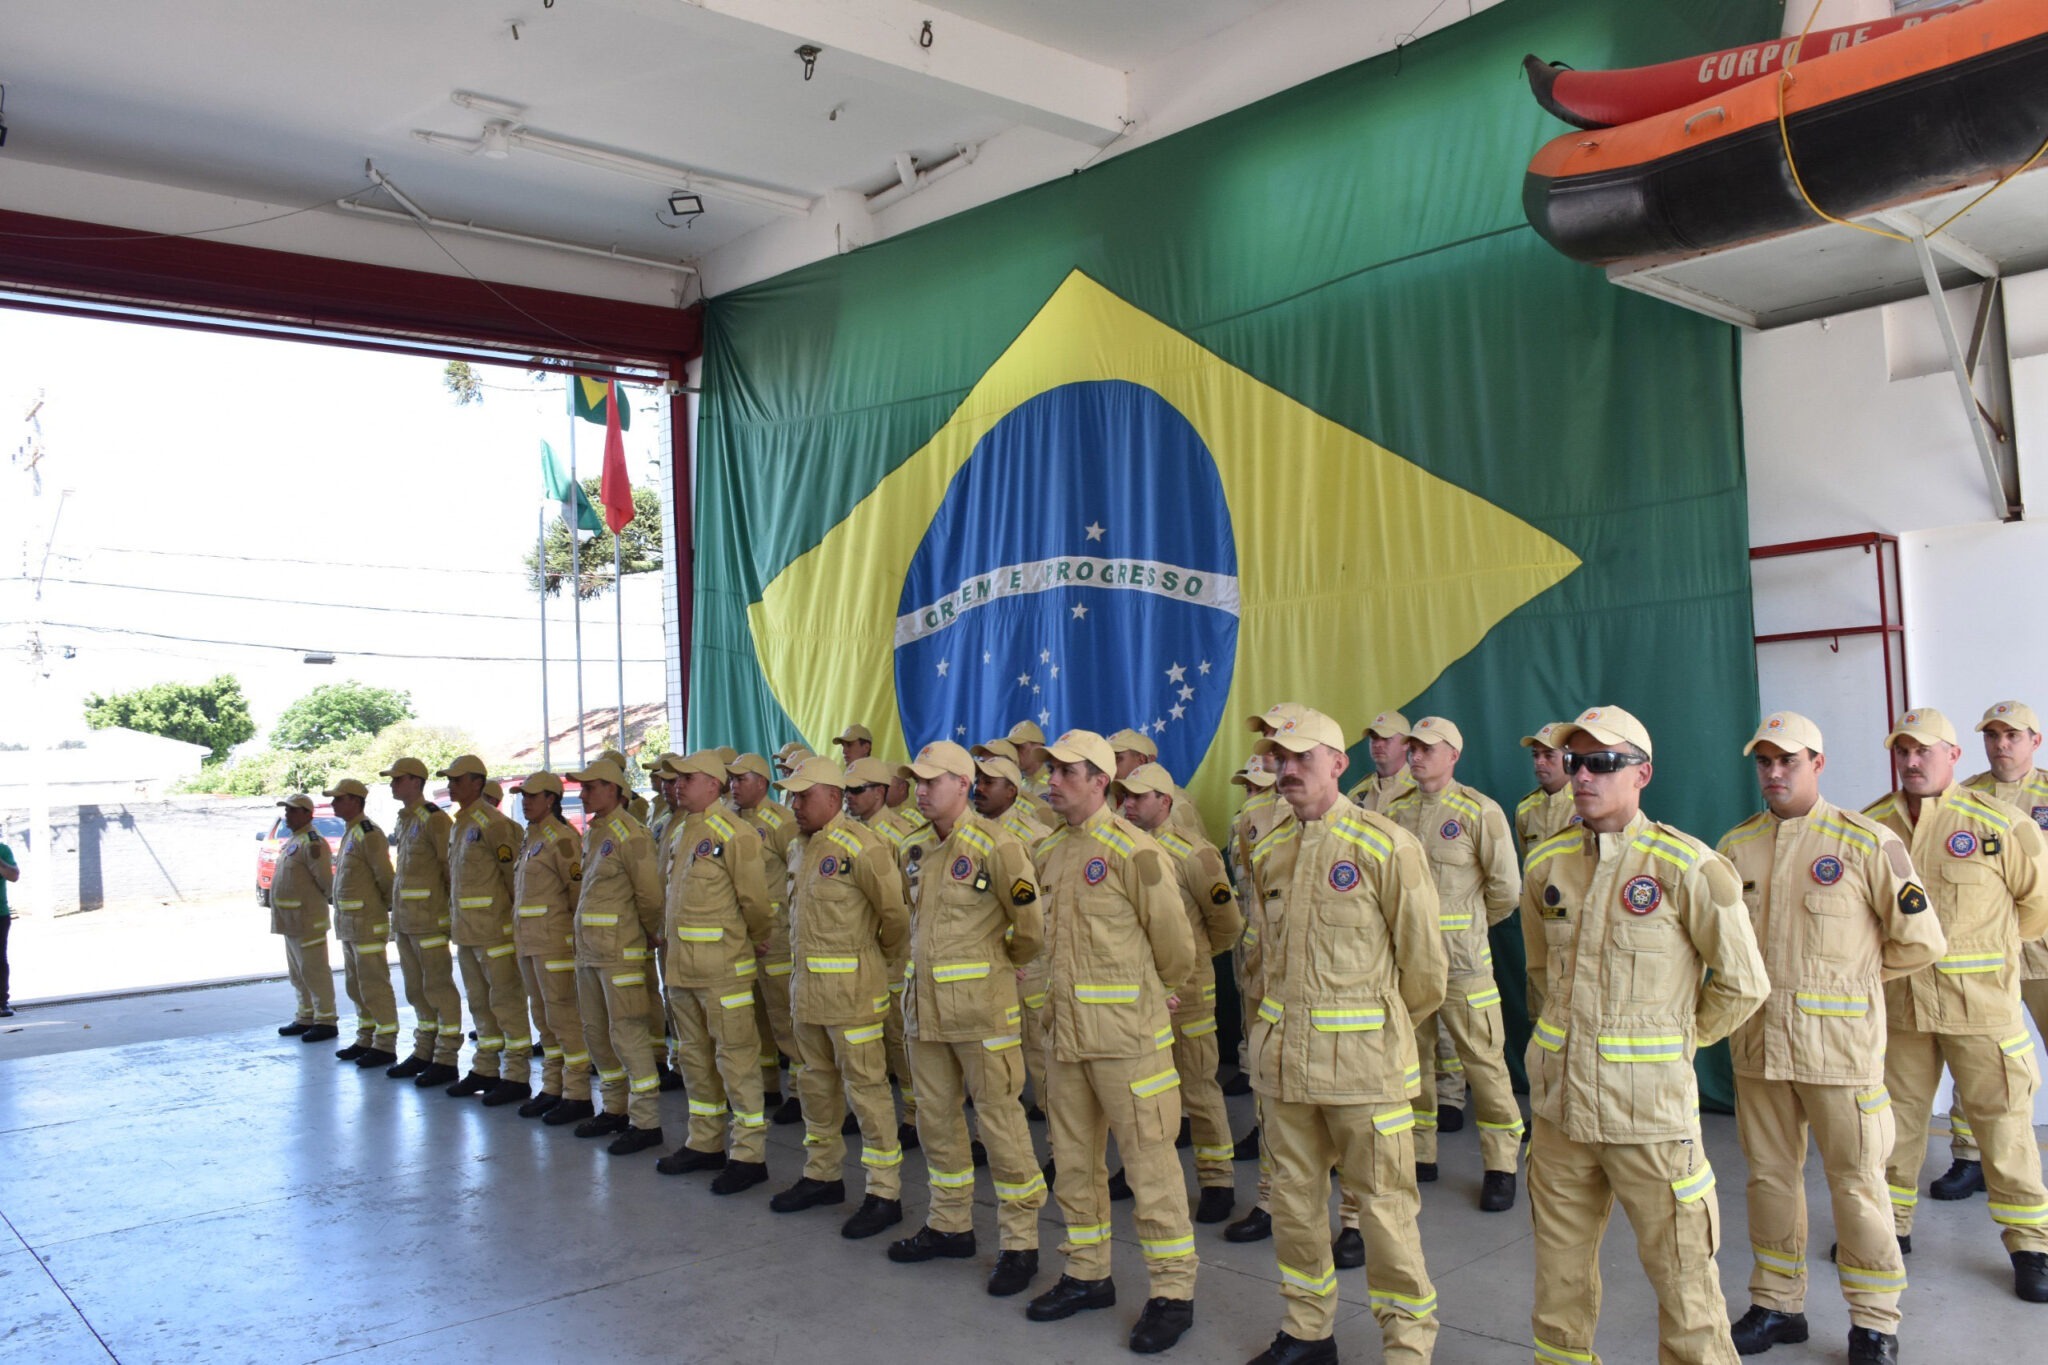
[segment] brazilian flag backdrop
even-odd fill
[[[1738,752],[1756,716],[1735,332],[1622,289],[1551,251],[1524,222],[1518,196],[1527,157],[1563,128],[1537,108],[1519,73],[1525,51],[1589,68],[1634,65],[1729,46],[1775,30],[1778,7],[1763,0],[1657,6],[1634,0],[1512,0],[1450,29],[1067,178],[866,249],[709,300],[699,441],[690,742],[767,750],[795,736],[822,750],[846,723],[868,723],[885,755],[943,737],[976,743],[1029,716],[1046,729],[1143,727],[1219,833],[1235,803],[1227,779],[1249,749],[1243,717],[1283,699],[1319,706],[1354,732],[1383,707],[1452,717],[1468,740],[1459,774],[1511,808],[1532,783],[1519,736],[1599,702],[1633,709],[1658,741],[1648,812],[1711,841],[1754,807],[1753,782]],[[1523,1039],[1520,931],[1512,921],[1494,932],[1517,1065]],[[1705,1068],[1707,1099],[1728,1102],[1726,1070]]]

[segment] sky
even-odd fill
[[[421,722],[462,728],[489,750],[537,740],[542,715],[538,596],[525,582],[520,557],[536,543],[542,439],[567,461],[570,429],[561,378],[539,387],[518,369],[483,368],[484,402],[460,407],[444,388],[439,360],[0,309],[0,575],[0,677],[15,704],[0,709],[0,743],[46,725],[83,734],[83,697],[163,681],[239,677],[262,735],[286,706],[318,685],[352,680],[410,691]],[[626,701],[663,700],[660,575],[629,577],[625,591]],[[584,604],[585,703],[593,709],[617,704],[613,597]],[[575,716],[571,608],[566,592],[549,603],[550,709],[560,724]],[[627,457],[635,486],[657,482],[666,436],[663,406],[652,394],[635,393]],[[50,655],[39,697],[24,697],[30,624],[40,618]],[[584,422],[577,433],[578,474],[594,476],[602,465],[603,428]],[[20,454],[39,441],[40,496]],[[334,665],[307,665],[304,651],[335,653]],[[39,437],[23,420],[40,396]]]

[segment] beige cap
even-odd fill
[[[1381,711],[1365,726],[1364,737],[1378,736],[1384,738],[1406,737],[1410,731],[1409,723],[1404,715],[1397,711]]]
[[[1148,763],[1141,765],[1124,778],[1112,782],[1109,791],[1111,799],[1121,801],[1125,796],[1159,792],[1174,794],[1175,785],[1169,772],[1159,763]]]
[[[1005,738],[996,738],[974,746],[970,753],[974,758],[1001,757],[1016,762],[1021,758],[1015,743]]]
[[[779,761],[799,752],[807,755],[811,753],[807,745],[801,740],[790,740],[776,750],[773,757]]]
[[[613,748],[608,748],[600,752],[599,760],[614,762],[623,771],[627,771],[630,766],[625,756],[620,750]]]
[[[1028,719],[1018,722],[1012,726],[1006,738],[1013,743],[1020,744],[1029,743],[1043,745],[1047,740],[1040,726]]]
[[[1113,752],[1138,752],[1148,759],[1156,759],[1158,752],[1156,743],[1141,730],[1127,728],[1118,731],[1106,738]]]
[[[310,795],[301,793],[293,795],[276,803],[280,807],[295,808],[310,812],[314,811],[315,804]]]
[[[1555,731],[1557,743],[1561,748],[1575,732],[1584,731],[1603,744],[1628,743],[1640,749],[1646,758],[1654,756],[1648,731],[1636,717],[1618,706],[1605,705],[1589,708],[1571,721],[1560,724]]]
[[[550,771],[542,770],[528,775],[519,785],[523,794],[545,794],[560,795],[564,794],[564,786],[560,776]]]
[[[504,790],[501,783],[495,779],[487,779],[483,791],[484,798],[493,805],[503,802]]]
[[[1232,775],[1230,782],[1250,790],[1261,790],[1272,787],[1276,780],[1276,775],[1262,767],[1248,767]]]
[[[817,786],[844,788],[850,784],[847,772],[838,764],[828,759],[814,756],[802,762],[794,772],[779,781],[776,785],[784,790],[795,793]]]
[[[422,760],[411,757],[401,757],[385,769],[380,771],[380,776],[389,777],[417,777],[423,779],[428,776],[428,772]]]
[[[329,798],[344,796],[367,797],[369,789],[361,782],[352,778],[338,780],[333,787],[322,793]]]
[[[1941,711],[1930,707],[1920,707],[1903,713],[1885,740],[1885,747],[1891,748],[1899,738],[1909,736],[1926,745],[1937,741],[1960,746],[1952,724]]]
[[[2027,730],[2039,734],[2041,729],[2034,710],[2026,703],[2016,700],[1999,701],[1988,709],[1974,728],[1979,732],[1983,731],[1992,723],[2003,723],[2016,730]]]
[[[766,759],[757,753],[744,753],[726,765],[727,772],[731,775],[753,774],[772,780],[773,774]]]
[[[660,775],[666,770],[673,772],[675,762],[682,756],[671,751],[662,753],[652,758],[643,758],[641,766],[653,774]]]
[[[1759,743],[1768,742],[1784,751],[1809,750],[1817,754],[1824,753],[1822,732],[1813,721],[1795,712],[1779,711],[1766,716],[1753,736],[1743,749],[1744,756],[1750,755]]]
[[[816,756],[811,749],[800,743],[792,743],[775,757],[775,765],[780,771],[788,772],[805,760]]]
[[[1290,717],[1298,716],[1304,708],[1299,703],[1281,702],[1270,707],[1262,714],[1246,717],[1248,729],[1256,734],[1264,735],[1276,730]]]
[[[1462,733],[1455,724],[1441,717],[1427,716],[1415,723],[1409,734],[1409,738],[1431,745],[1444,744],[1461,753],[1464,747]]]
[[[1520,741],[1521,746],[1530,748],[1541,747],[1553,749],[1561,747],[1560,733],[1567,727],[1567,722],[1553,721],[1538,728],[1534,734],[1523,736]]]
[[[721,762],[729,766],[740,757],[740,752],[736,747],[728,745],[721,745],[707,751],[716,754]]]
[[[888,786],[894,779],[894,771],[890,765],[870,755],[841,766],[846,780],[844,785],[849,788],[871,785]]]
[[[1047,745],[1048,753],[1054,763],[1088,762],[1104,773],[1113,774],[1115,767],[1114,749],[1099,733],[1086,730],[1069,730]]]
[[[626,790],[630,790],[626,776],[617,762],[600,757],[586,768],[569,774],[570,778],[580,783],[599,781],[607,782]]]
[[[861,724],[853,724],[846,727],[842,733],[834,738],[832,744],[843,745],[849,742],[862,741],[872,744],[873,736],[869,728]]]
[[[723,782],[728,774],[728,767],[716,750],[707,749],[672,759],[669,770],[678,778],[691,774],[708,775]]]
[[[928,780],[944,774],[951,774],[972,780],[975,770],[974,760],[965,748],[951,741],[938,741],[924,746],[910,763],[897,768],[897,775],[905,778]]]
[[[1253,748],[1257,754],[1273,754],[1277,749],[1295,753],[1304,753],[1320,745],[1343,751],[1346,747],[1343,729],[1334,720],[1319,711],[1304,707],[1297,714],[1284,720],[1271,735],[1258,741]]]
[[[438,770],[436,775],[450,778],[466,776],[487,776],[487,768],[479,757],[473,754],[459,755],[442,769]]]
[[[1021,790],[1025,783],[1019,766],[1010,758],[999,756],[991,756],[980,759],[976,765],[978,772],[985,775],[1006,780]]]

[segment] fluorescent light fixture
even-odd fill
[[[700,215],[705,211],[702,197],[696,193],[684,192],[671,193],[668,199],[668,207],[671,215],[680,219],[689,219]]]

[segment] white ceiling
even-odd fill
[[[970,198],[989,199],[1082,163],[1116,139],[1143,73],[1170,70],[1176,89],[1198,89],[1212,67],[1222,88],[1256,97],[1379,49],[1408,23],[1441,27],[1491,0],[1443,5],[1421,0],[947,0],[944,11],[904,0],[514,0],[502,5],[401,0],[11,0],[0,12],[0,73],[8,138],[0,154],[0,207],[91,218],[41,178],[7,176],[9,163],[26,163],[294,209],[363,192],[370,161],[430,215],[663,259],[701,261],[784,216],[706,191],[707,213],[686,230],[659,222],[669,186],[516,148],[498,160],[420,142],[416,129],[475,140],[489,117],[450,100],[460,90],[523,107],[513,125],[815,199],[837,190],[868,194],[897,183],[899,153],[928,168],[967,146],[987,155]],[[783,256],[817,255],[879,236],[858,198],[838,194],[829,209],[841,219],[836,236],[788,232]],[[1304,44],[1290,37],[1289,23],[1343,30],[1336,41]],[[793,49],[808,40],[824,48],[809,82]],[[932,48],[917,46],[918,26],[932,21]],[[1254,77],[1220,67],[1262,62]],[[293,245],[274,228],[263,244]],[[397,207],[373,191],[362,202]]]

